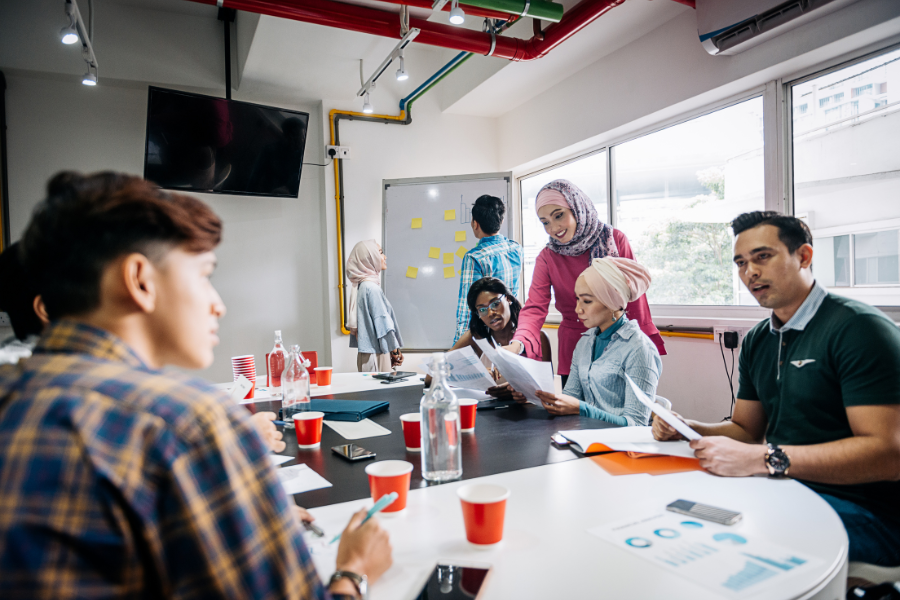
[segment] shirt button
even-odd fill
[[[781,361],[780,360],[779,365],[783,365],[783,361]]]
[[[784,347],[786,346],[786,342],[783,342],[782,346]]]

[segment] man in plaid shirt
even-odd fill
[[[248,411],[205,382],[161,368],[169,364],[192,370],[210,366],[224,305],[211,283],[222,222],[205,204],[191,197],[166,193],[140,178],[112,173],[85,176],[64,172],[50,180],[47,198],[37,209],[23,239],[24,258],[51,321],[30,359],[0,368],[0,594],[5,600],[52,598],[296,598],[357,597],[391,565],[391,551],[386,532],[373,519],[360,527],[365,511],[356,513],[342,536],[337,558],[338,571],[327,589],[321,583],[301,535],[300,512],[286,496]]]
[[[468,330],[471,316],[467,303],[467,296],[469,289],[474,281],[489,276],[502,280],[512,294],[521,299],[521,292],[519,285],[523,255],[523,250],[519,244],[498,233],[502,224],[506,207],[501,199],[490,195],[483,195],[476,200],[473,206],[471,226],[475,237],[479,242],[474,248],[466,253],[462,261],[460,284],[456,317],[457,325],[454,343]]]

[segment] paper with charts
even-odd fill
[[[726,526],[663,510],[649,513],[587,530],[592,534],[622,549],[727,597],[742,598],[758,595],[761,591],[780,585],[787,579],[822,564],[819,559],[758,538],[742,531],[741,525]]]
[[[484,391],[497,384],[484,366],[471,347],[467,346],[460,349],[445,353],[445,359],[449,368],[448,384],[455,386]],[[431,375],[430,365],[426,364],[422,365],[426,372]]]
[[[522,393],[529,402],[538,406],[543,406],[536,395],[536,391],[540,390],[555,394],[554,376],[551,363],[535,361],[513,353],[502,348],[496,349],[486,340],[476,340],[476,343],[507,381],[513,389]]]

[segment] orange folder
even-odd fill
[[[704,470],[700,465],[698,459],[663,455],[640,455],[639,453],[611,452],[611,453],[588,457],[608,473],[615,476],[645,473],[652,475],[657,475]],[[593,453],[600,444],[592,444],[589,448]],[[633,458],[629,454],[638,456]]]

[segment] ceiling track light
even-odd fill
[[[449,13],[449,23],[456,25],[462,25],[465,20],[465,15],[464,11],[460,8],[458,0],[451,0],[451,9]]]
[[[97,85],[98,78],[96,74],[93,69],[89,66],[87,73],[83,76],[82,84],[88,86],[92,87]]]
[[[369,100],[369,92],[367,91],[364,95],[363,113],[370,114],[374,113],[374,109]]]
[[[71,45],[80,42],[82,47],[82,54],[87,66],[87,71],[82,80],[83,85],[96,86],[98,82],[98,63],[92,47],[89,30],[84,21],[77,6],[76,0],[65,0],[65,11],[70,23],[60,31],[61,40],[64,44]]]
[[[61,42],[66,45],[71,45],[77,43],[80,39],[75,28],[75,22],[70,14],[70,24],[60,30],[60,34]]]
[[[405,68],[403,52],[401,50],[398,57],[399,63],[399,68],[396,73],[396,79],[399,81],[406,81],[409,77],[408,73]]]

